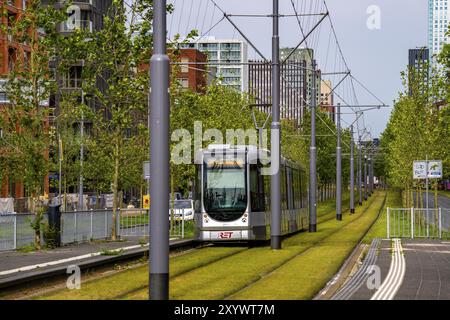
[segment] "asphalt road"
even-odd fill
[[[439,194],[438,197],[438,207],[450,209],[450,198]],[[429,209],[430,208],[434,208],[434,191],[429,191],[428,200]],[[424,192],[423,196],[423,200],[424,206],[425,208],[426,202],[426,196]],[[414,199],[416,197],[415,193],[414,195]]]
[[[395,300],[450,300],[450,241],[430,240],[418,240],[402,239],[401,242],[405,265],[403,277],[399,283],[398,289],[392,299]],[[377,258],[372,263],[379,268],[381,277],[381,285],[386,281],[393,281],[387,276],[392,270],[394,274],[399,268],[392,264],[393,257],[390,240],[383,240],[378,247],[378,251]],[[378,290],[369,288],[367,278],[362,278],[359,289],[345,299],[354,300],[369,300],[373,298]]]
[[[450,242],[429,240],[422,241],[402,240],[403,250],[406,263],[406,273],[402,284],[394,299],[397,300],[450,300]]]

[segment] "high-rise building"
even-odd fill
[[[335,114],[334,97],[332,89],[333,89],[332,82],[329,80],[322,80],[321,83],[320,97],[321,97],[320,101],[320,106],[323,111],[326,112],[330,119],[334,121],[336,120]]]
[[[180,49],[179,60],[180,66],[177,78],[180,82],[182,87],[199,93],[204,93],[206,88],[208,78],[206,68],[207,56],[203,53],[196,49]],[[191,65],[191,63],[200,63],[197,65]]]
[[[306,73],[306,88],[305,105],[309,106],[311,105],[312,83],[312,75],[313,77],[312,68],[312,62],[314,58],[314,50],[309,48],[297,48],[299,49],[292,48],[280,48],[280,58],[283,62],[289,55],[289,61],[306,61],[304,69]],[[317,105],[321,104],[319,98],[320,96],[320,90],[321,86],[320,82],[320,77],[317,77],[316,82],[316,97]],[[295,50],[292,54],[290,53],[295,49]]]
[[[450,14],[449,8],[450,0],[429,0],[429,11],[428,34],[429,47],[431,55],[432,56],[439,53],[443,49],[444,44],[449,43],[450,38],[447,34],[449,25]]]
[[[425,47],[421,48],[411,49],[409,50],[408,69],[408,83],[409,95],[413,94],[414,87],[418,88],[418,89],[422,95],[425,91],[429,80],[429,69],[430,62],[429,49]]]
[[[221,39],[217,39],[214,37],[206,37],[194,42],[180,45],[181,48],[193,48],[207,54],[209,63],[211,63],[211,67],[210,70],[215,70],[217,79],[219,79],[219,83],[225,86],[228,86],[242,92],[246,92],[248,89],[248,45],[245,41],[233,39],[231,40]]]
[[[280,117],[283,119],[292,120],[296,126],[300,125],[304,112],[306,96],[306,61],[295,61],[291,60],[281,66],[280,85]],[[249,61],[249,80],[248,91],[251,97],[254,99],[255,105],[260,111],[267,113],[271,113],[272,101],[272,66],[271,62],[261,61]]]

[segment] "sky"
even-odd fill
[[[408,62],[408,49],[427,45],[428,0],[326,0],[327,4],[340,46],[348,66],[354,76],[386,104],[391,106],[403,88],[400,72],[405,70]],[[198,29],[201,35],[222,19],[223,15],[218,8],[214,8],[211,0],[169,0],[175,5],[175,13],[168,18],[168,34],[183,33],[187,30]],[[315,48],[319,68],[324,72],[345,71],[332,35],[329,20],[325,19],[321,26],[315,30],[309,39],[309,45]],[[270,58],[272,25],[269,18],[251,18],[231,17],[235,23],[266,57]],[[272,0],[214,0],[218,6],[228,14],[270,14],[272,10]],[[280,43],[282,47],[287,46],[293,47],[301,40],[302,36],[296,17],[284,17],[280,23]],[[386,126],[392,107],[366,112],[363,125],[369,129],[373,138],[380,136]],[[314,12],[325,12],[321,0],[280,0],[280,14],[293,14],[292,1],[300,13],[301,9],[310,11],[309,6],[312,2]],[[207,34],[218,38],[242,38],[227,20],[223,20]],[[354,81],[358,104],[380,104]],[[351,104],[356,104],[350,89],[350,79],[346,79],[338,93]],[[305,33],[311,29],[320,16],[299,18]],[[344,126],[354,121],[354,115],[343,114]],[[256,53],[250,49],[248,58],[258,58]],[[375,23],[370,29],[367,25],[368,20]],[[332,80],[336,84],[340,78],[336,76]],[[368,8],[380,10],[368,12]],[[314,7],[314,3],[319,3],[318,8]],[[307,7],[301,3],[308,3]]]

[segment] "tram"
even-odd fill
[[[197,240],[210,242],[223,241],[258,241],[270,239],[270,183],[271,179],[270,170],[270,151],[251,146],[211,145],[205,149],[199,150],[196,155],[196,159],[200,160],[196,166],[196,178],[194,187],[195,233]],[[308,183],[305,171],[300,165],[282,157],[280,165],[282,214],[281,219],[281,232],[284,236],[307,228],[309,224],[308,205]]]

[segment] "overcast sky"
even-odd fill
[[[408,49],[427,45],[428,0],[326,0],[344,56],[353,75],[387,104],[392,105],[402,87],[400,72],[405,69],[408,61]],[[169,34],[182,33],[186,30],[197,28],[203,33],[223,17],[218,8],[214,9],[211,0],[171,0],[175,5],[176,13],[168,19]],[[271,46],[271,21],[266,18],[241,18],[235,17],[234,21],[266,56],[270,58]],[[319,66],[324,72],[339,71],[339,64],[329,62],[334,60],[336,49],[332,40],[330,45],[330,23],[326,21],[310,40],[316,47]],[[240,14],[249,13],[270,13],[272,9],[272,0],[215,0],[218,5],[228,13]],[[295,46],[301,37],[300,29],[295,18],[282,18],[280,29],[281,46]],[[384,130],[389,117],[390,108],[366,113],[365,124],[372,132],[375,138]],[[225,19],[209,33],[217,38],[242,38],[231,26]],[[371,30],[366,26],[370,15],[367,12],[368,7],[373,5],[378,6],[380,10],[380,29]],[[360,104],[374,104],[378,102],[365,93],[361,87],[355,85]],[[291,0],[280,0],[280,13],[293,14]],[[298,10],[303,2],[314,3],[318,0],[295,0],[294,3],[299,3]],[[308,31],[306,18],[302,18],[303,27]],[[249,58],[257,58],[253,50],[250,50]],[[351,94],[343,87],[340,94]],[[350,115],[345,115],[345,122],[351,122]],[[310,22],[309,29],[314,24]],[[313,17],[311,21],[320,17]]]

